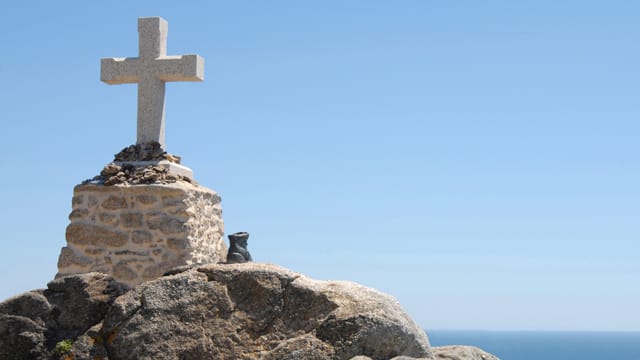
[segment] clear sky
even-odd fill
[[[99,59],[105,57],[137,56],[137,17],[162,16],[169,22],[168,55],[198,53],[206,59],[204,83],[172,83],[167,86],[167,143],[169,152],[182,156],[200,183],[222,194],[226,232],[249,231],[249,246],[255,260],[276,263],[315,278],[352,280],[394,295],[419,324],[428,329],[640,330],[640,37],[640,3],[628,1],[289,1],[109,1],[5,1],[0,28],[0,149],[3,169],[0,179],[0,299],[44,285],[53,278],[70,211],[73,186],[97,174],[119,149],[136,142],[136,85],[109,86],[99,81]]]

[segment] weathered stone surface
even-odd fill
[[[124,293],[125,289],[122,285],[115,283],[111,277],[103,274],[91,273],[56,280],[49,283],[47,290],[36,290],[11,298],[0,304],[0,359],[57,359],[53,352],[56,343],[65,339],[73,339],[84,336],[103,319],[115,298]],[[76,360],[84,357],[76,356]]]
[[[136,200],[141,204],[146,205],[150,205],[155,203],[159,200],[158,199],[156,196],[148,194],[141,194],[136,196]]]
[[[151,242],[152,238],[152,234],[148,231],[142,230],[132,231],[132,242],[136,244],[139,244]]]
[[[224,261],[227,251],[223,236],[224,229],[219,195],[209,189],[188,183],[176,183],[163,185],[107,186],[88,184],[75,186],[74,198],[89,200],[75,203],[72,214],[82,214],[82,216],[72,215],[66,232],[67,245],[61,252],[58,264],[58,277],[84,272],[99,271],[113,275],[117,280],[132,286],[159,276],[174,266],[196,263],[207,263]]]
[[[149,229],[154,230],[160,230],[164,234],[177,234],[182,233],[186,231],[186,224],[179,219],[172,217],[165,213],[160,211],[155,211],[157,212],[150,213],[146,215],[146,224]]]
[[[446,346],[436,347],[432,348],[436,360],[500,360],[495,356],[483,350],[473,346],[468,346],[454,345],[452,346]]]
[[[111,247],[121,247],[127,242],[128,238],[127,233],[110,228],[96,225],[81,223],[72,223],[67,227],[66,236],[69,242],[80,245],[105,245]]]
[[[0,359],[53,359],[53,346],[62,339],[73,340],[71,357],[75,359],[171,359],[352,360],[438,360],[498,360],[491,355],[477,348],[457,346],[430,348],[427,337],[404,312],[392,297],[354,283],[334,281],[317,281],[275,265],[255,263],[232,264],[188,265],[173,269],[163,277],[146,282],[127,292],[109,276],[95,273],[69,276],[49,283],[48,290],[32,291],[10,299],[0,304]]]
[[[123,227],[126,228],[138,228],[142,226],[143,216],[141,213],[121,213],[120,216],[120,221]]]
[[[304,334],[304,335],[283,341],[272,350],[260,357],[261,360],[297,360],[301,359],[310,360],[331,360],[335,358],[335,351],[330,345],[309,334]]]
[[[210,265],[188,268],[183,272],[145,283],[116,300],[105,320],[101,333],[112,340],[104,345],[111,359],[151,358],[158,359],[191,358],[242,359],[348,359],[361,353],[380,359],[387,359],[397,355],[430,356],[429,344],[425,335],[402,310],[394,299],[389,296],[353,283],[316,281],[273,265],[248,263],[231,265]]]
[[[101,337],[99,332],[102,326],[102,323],[98,323],[77,338],[73,343],[71,352],[73,356],[72,360],[78,359],[79,360],[89,359],[94,360],[108,360],[108,354],[103,345],[103,340]]]
[[[102,202],[102,206],[104,209],[111,210],[116,210],[126,208],[128,207],[126,199],[124,197],[120,196],[110,195],[106,200]]]
[[[434,358],[417,358],[403,355],[394,357],[389,360],[499,360],[497,357],[478,348],[473,346],[454,345],[452,346],[431,347]],[[371,357],[359,355],[350,359],[351,360],[372,360]]]
[[[84,196],[82,195],[78,196],[74,196],[72,199],[72,205],[73,207],[81,205],[84,203]]]
[[[71,212],[69,216],[69,220],[80,219],[85,218],[88,214],[88,210],[86,209],[76,209]]]
[[[98,203],[98,200],[96,196],[92,195],[88,195],[88,206],[90,209],[96,207]]]
[[[171,238],[167,240],[167,245],[169,249],[178,250],[182,250],[186,249],[188,245],[186,241],[184,239],[178,238]]]
[[[99,273],[89,273],[74,276],[59,278],[47,284],[48,289],[43,292],[48,301],[55,309],[56,316],[55,320],[58,333],[68,338],[75,338],[100,321],[105,315],[114,299],[123,293],[126,288],[114,281],[113,277]]]
[[[6,301],[0,304],[0,314],[9,314],[28,318],[33,321],[38,325],[43,327],[52,320],[50,316],[53,306],[49,303],[47,299],[43,294],[43,290],[34,290],[6,300]]]
[[[90,259],[86,257],[76,254],[71,248],[67,247],[63,247],[60,254],[58,262],[58,266],[60,267],[83,266],[87,266],[92,263]]]
[[[14,359],[18,360],[39,359],[44,359],[47,353],[45,345],[46,340],[45,335],[46,329],[27,317],[10,315],[0,314],[0,359]]]
[[[100,222],[111,227],[117,227],[119,224],[119,220],[118,216],[110,212],[106,212],[106,213],[103,212],[98,214],[98,218]]]
[[[113,267],[113,276],[123,281],[130,282],[138,278],[138,274],[124,262],[120,262]]]

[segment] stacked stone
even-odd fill
[[[224,228],[219,195],[212,190],[186,182],[181,181],[168,184],[152,184],[129,186],[107,186],[99,184],[83,184],[75,187],[72,203],[73,209],[69,217],[71,222],[66,229],[67,246],[63,248],[59,258],[57,277],[94,271],[112,274],[116,280],[131,286],[156,278],[173,267],[198,263],[213,263],[223,261],[227,251],[223,239]]]

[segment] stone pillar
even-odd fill
[[[58,277],[73,274],[96,271],[113,275],[116,280],[131,286],[156,278],[173,267],[198,263],[214,263],[224,261],[227,250],[223,238],[224,229],[219,195],[215,191],[187,182],[180,181],[167,184],[121,185],[108,186],[97,184],[84,184],[75,186],[69,225],[66,230],[67,246],[62,248],[58,263]]]

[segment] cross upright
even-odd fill
[[[137,143],[158,142],[165,149],[165,83],[172,81],[202,81],[204,77],[204,59],[198,55],[166,56],[166,41],[168,30],[168,23],[160,17],[138,18],[139,48],[139,58],[101,58],[101,81],[112,84],[138,83],[137,124]]]

